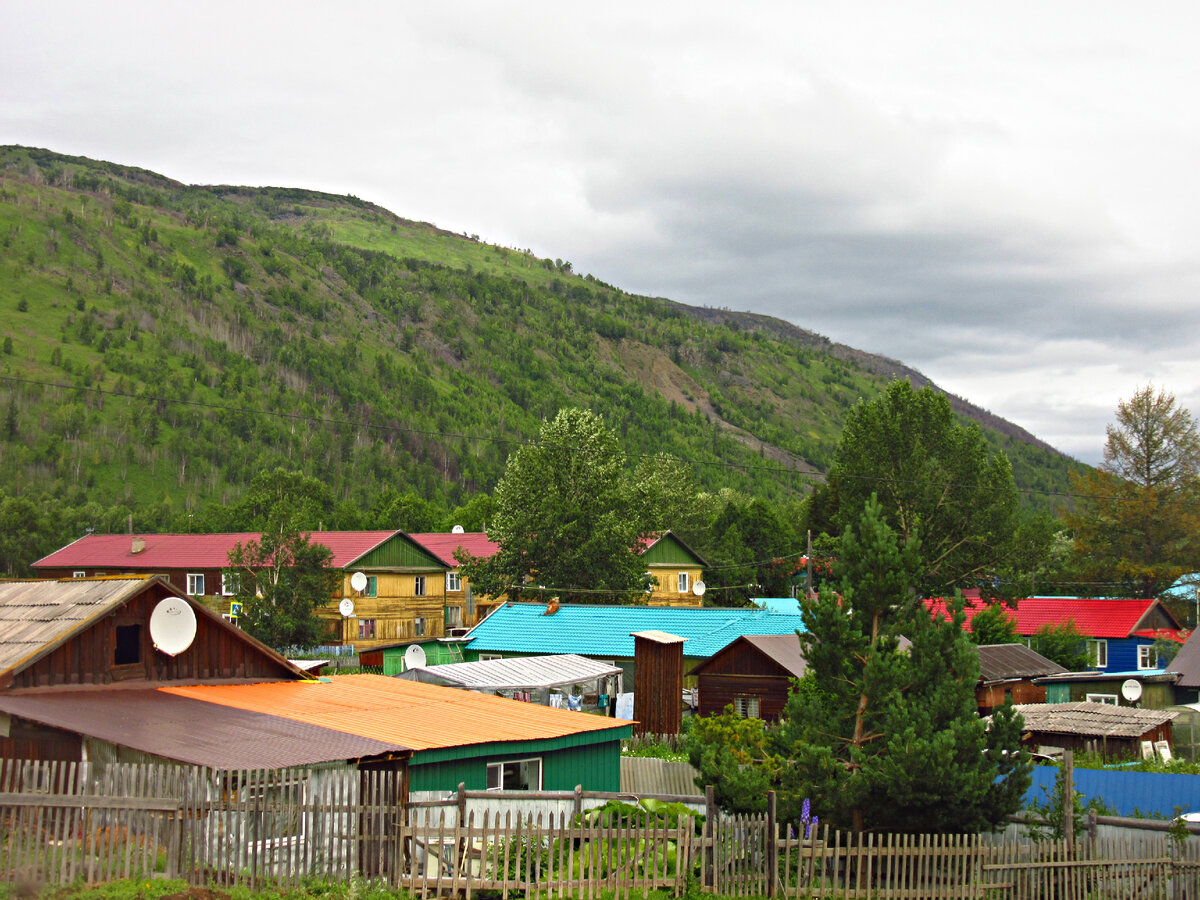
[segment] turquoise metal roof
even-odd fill
[[[588,656],[632,658],[634,654],[633,632],[657,630],[687,638],[682,655],[692,658],[707,658],[740,636],[791,634],[805,629],[801,616],[780,614],[761,609],[613,606],[578,604],[562,604],[554,614],[546,615],[546,604],[510,602],[498,608],[467,635],[471,651],[550,654],[573,653]]]

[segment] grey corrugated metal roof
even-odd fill
[[[1015,709],[1023,718],[1025,731],[1078,735],[1090,737],[1137,737],[1172,720],[1180,715],[1179,711],[1136,708],[1082,701],[1083,702],[1030,704],[1017,705]]]
[[[1008,643],[995,645],[983,645],[978,647],[982,682],[991,682],[1066,673],[1066,668],[1050,660],[1021,643]]]
[[[17,580],[0,582],[0,674],[16,669],[57,646],[145,588],[149,579],[143,576],[127,578],[73,579],[55,580]]]
[[[0,711],[49,726],[59,728],[173,760],[219,768],[279,768],[382,755],[390,752],[407,753],[402,745],[338,731],[285,718],[205,702],[153,689],[117,689],[44,693],[0,694]]]
[[[474,690],[520,690],[525,689],[561,687],[621,673],[620,668],[573,654],[564,654],[455,663],[409,669],[401,678]]]
[[[620,789],[622,793],[644,794],[656,794],[703,797],[705,793],[694,783],[699,771],[685,761],[670,761],[652,757],[639,757],[623,756],[620,761]]]

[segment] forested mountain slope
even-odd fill
[[[197,511],[236,500],[255,473],[280,465],[319,478],[345,503],[367,509],[387,487],[451,507],[492,489],[512,448],[564,405],[587,406],[603,414],[631,454],[667,454],[694,461],[697,480],[708,489],[732,487],[775,501],[799,497],[829,465],[845,413],[859,398],[874,396],[894,373],[924,379],[901,364],[840,345],[776,319],[637,296],[572,271],[571,265],[405,220],[366,201],[295,189],[186,186],[148,171],[26,148],[0,147],[0,492],[148,510]],[[1019,429],[956,398],[957,411],[986,425],[992,445],[1008,452],[1020,487],[1066,490],[1070,461]]]

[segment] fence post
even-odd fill
[[[1093,808],[1088,808],[1087,813],[1088,847],[1090,856],[1095,854],[1098,835],[1097,811]]]
[[[767,873],[768,882],[767,887],[767,898],[773,898],[777,897],[778,863],[776,791],[770,790],[767,795],[766,851]]]
[[[1063,792],[1062,796],[1063,808],[1063,822],[1064,836],[1068,853],[1074,853],[1074,800],[1073,777],[1073,753],[1072,749],[1065,749],[1063,755],[1062,771],[1063,779]]]
[[[582,812],[582,786],[577,784],[574,789],[573,806],[573,820],[578,818]]]
[[[459,782],[457,793],[457,819],[459,823],[465,822],[467,801],[465,782]]]
[[[716,811],[714,786],[710,784],[705,787],[705,812],[704,839],[702,843],[703,864],[702,873],[702,885],[707,886],[714,886],[715,827]]]

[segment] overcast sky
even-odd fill
[[[1151,382],[1200,415],[1200,52],[1200,10],[1186,2],[830,3],[256,3],[78,2],[7,0],[0,9],[0,140],[140,166],[185,182],[293,186],[357,195],[407,217],[573,263],[576,269],[628,290],[701,305],[768,313],[856,347],[900,359],[953,392],[1016,422],[1079,460],[1097,462],[1117,401]]]

